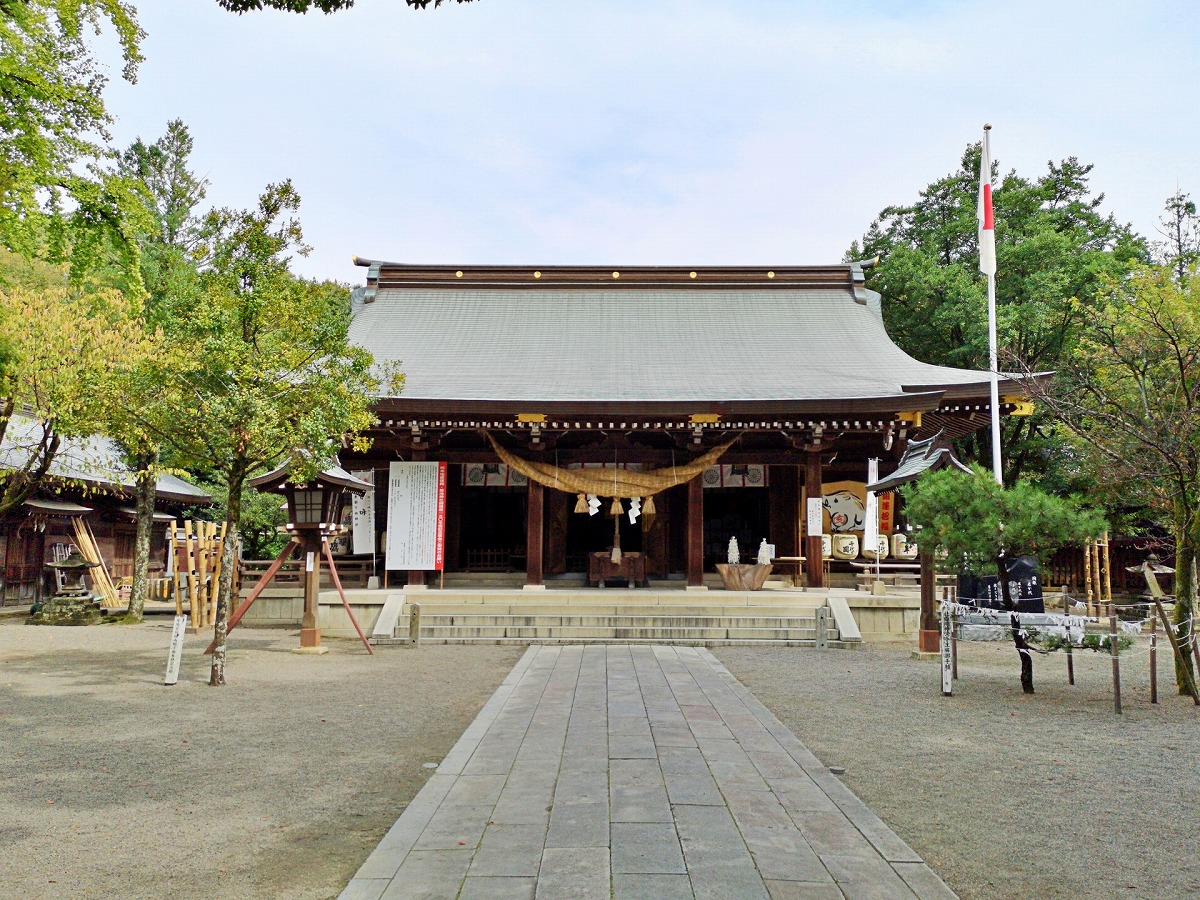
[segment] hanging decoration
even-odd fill
[[[634,525],[641,514],[641,499],[637,497],[630,499],[630,504],[628,513],[630,523]]]
[[[518,456],[500,445],[490,432],[483,431],[500,460],[530,479],[547,487],[565,491],[626,499],[637,497],[645,499],[677,485],[686,483],[716,463],[723,454],[736,442],[735,438],[716,447],[688,464],[659,469],[649,472],[640,472],[623,469],[577,469],[561,468],[549,463],[531,461]]]
[[[598,496],[594,494],[587,494],[587,511],[590,516],[598,514],[601,504],[601,502]]]
[[[580,514],[588,512],[589,508],[585,493],[579,493],[577,496],[577,501],[574,512]]]

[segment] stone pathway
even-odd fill
[[[705,649],[673,646],[532,646],[340,896],[346,900],[389,898],[537,898],[643,898],[647,900],[759,898],[937,898],[954,896],[926,864],[820,762]]]

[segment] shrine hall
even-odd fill
[[[356,291],[350,340],[405,373],[401,392],[375,398],[370,451],[341,453],[345,468],[374,476],[377,497],[385,494],[390,462],[444,462],[445,466],[444,572],[517,571],[532,589],[562,578],[586,576],[593,558],[630,556],[640,561],[639,579],[673,580],[699,588],[736,538],[744,559],[753,561],[764,541],[777,559],[796,560],[809,587],[825,585],[829,534],[863,534],[861,500],[872,457],[882,478],[893,471],[909,443],[939,435],[946,441],[988,426],[991,415],[989,373],[927,364],[910,357],[892,341],[884,327],[880,295],[864,286],[869,262],[797,267],[627,267],[423,266],[356,259],[367,270],[366,285]],[[1020,414],[1030,408],[1021,381],[1001,375],[1001,413]],[[384,560],[394,584],[436,585],[429,570],[402,569]],[[902,533],[899,511],[890,508],[880,522],[882,553],[892,532]],[[386,503],[375,503],[376,552],[385,553]],[[809,497],[822,499],[820,531],[811,526]]]

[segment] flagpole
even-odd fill
[[[998,389],[998,358],[995,281],[995,275],[990,273],[987,277],[988,287],[989,338],[990,394],[991,414],[992,462],[996,483],[1003,486],[1001,446],[1000,411]]]
[[[995,272],[994,237],[988,235],[993,240],[990,264],[987,268],[989,351],[992,462],[994,477],[997,483],[1003,487],[1001,444],[1000,411],[998,388],[998,353]],[[981,166],[981,187],[986,179],[988,185],[987,210],[989,219],[991,215],[990,124],[985,124],[983,140]]]

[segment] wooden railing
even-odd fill
[[[366,588],[369,578],[373,573],[373,564],[371,559],[336,559],[338,574],[344,588]],[[256,585],[274,560],[242,560],[240,564],[242,592]],[[303,560],[291,559],[282,566],[272,581],[272,586],[300,588]],[[333,590],[334,584],[327,565],[322,561],[320,576],[320,590]]]

